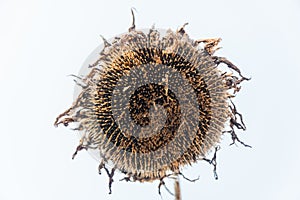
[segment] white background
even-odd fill
[[[241,139],[252,145],[252,150],[241,146],[229,146],[230,136],[225,134],[218,157],[218,168],[219,180],[214,180],[211,166],[203,162],[186,168],[185,173],[192,178],[200,175],[200,180],[196,184],[181,180],[183,199],[249,199],[287,199],[296,200],[300,199],[300,144],[299,121],[300,83],[299,49],[300,43],[300,0],[264,0],[241,1],[237,0],[191,1],[161,1],[155,0],[149,1],[55,0],[0,0],[0,126],[0,200],[18,200],[113,199],[160,199],[157,190],[158,182],[150,183],[127,183],[118,181],[121,176],[116,176],[112,195],[108,195],[107,179],[106,175],[98,176],[97,171],[98,163],[85,151],[80,152],[74,161],[70,159],[79,141],[77,134],[65,127],[54,128],[53,123],[56,116],[72,104],[74,83],[68,74],[77,74],[86,57],[101,43],[100,34],[108,38],[126,31],[131,24],[130,7],[136,7],[136,28],[148,28],[154,24],[159,28],[171,28],[175,30],[183,24],[189,22],[186,31],[194,39],[217,37],[222,37],[221,48],[216,55],[225,56],[241,67],[244,74],[252,77],[251,82],[246,82],[235,101],[244,116],[248,130],[240,135]],[[163,188],[163,199],[174,199]],[[167,184],[173,189],[172,181]]]

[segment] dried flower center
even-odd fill
[[[115,38],[110,44],[104,39],[104,47],[95,63],[90,65],[91,71],[81,80],[82,84],[77,83],[82,89],[72,107],[57,118],[55,125],[62,123],[67,126],[70,122],[77,122],[79,130],[84,133],[74,156],[82,149],[94,149],[102,160],[98,169],[105,168],[110,177],[110,185],[111,187],[113,172],[117,169],[127,175],[127,180],[151,181],[158,179],[162,180],[171,171],[176,174],[180,174],[181,167],[195,162],[200,159],[208,161],[216,167],[216,153],[211,161],[204,157],[217,145],[224,130],[227,121],[230,125],[232,138],[247,146],[238,139],[234,131],[234,127],[245,130],[245,126],[233,103],[229,101],[233,96],[229,93],[232,88],[234,93],[239,92],[241,82],[248,79],[242,76],[240,70],[225,58],[213,56],[220,39],[212,39],[197,41],[191,40],[182,28],[176,32],[167,31],[163,37],[158,30],[136,31],[134,23],[127,33]],[[220,63],[224,63],[230,68],[237,72],[238,76],[222,72],[217,68]],[[110,162],[113,166],[110,174],[104,165]],[[205,43],[204,49],[199,48],[198,43]]]

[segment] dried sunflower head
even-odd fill
[[[235,134],[234,128],[245,130],[245,126],[240,115],[231,100],[239,90],[241,81],[248,79],[243,76],[238,68],[225,58],[213,55],[221,39],[192,40],[184,30],[184,26],[175,32],[171,30],[164,31],[153,28],[145,30],[136,30],[134,22],[128,32],[114,38],[109,42],[104,39],[104,45],[95,62],[90,64],[88,73],[83,77],[78,77],[77,83],[81,89],[71,107],[56,118],[55,125],[62,124],[76,123],[76,130],[83,133],[80,143],[74,155],[80,150],[85,149],[95,151],[101,160],[99,169],[105,168],[111,178],[110,187],[115,169],[124,173],[126,181],[146,181],[161,180],[171,174],[180,174],[181,167],[200,160],[213,161],[206,159],[206,155],[218,145],[221,136],[225,131],[225,127],[229,125],[233,141],[237,140],[243,144]],[[217,66],[221,63],[226,64],[234,73],[222,72]],[[111,173],[106,167],[107,163],[111,163],[112,167]],[[199,47],[200,42],[204,44],[203,48]]]

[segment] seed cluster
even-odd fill
[[[110,43],[104,40],[105,45],[97,61],[90,66],[91,70],[81,81],[82,90],[73,104],[67,111],[58,116],[55,125],[62,123],[67,126],[70,122],[76,122],[78,126],[76,129],[84,133],[76,152],[82,149],[96,149],[101,158],[99,169],[105,168],[111,179],[110,184],[115,170],[119,170],[126,175],[126,180],[137,181],[145,181],[162,180],[169,172],[179,174],[181,167],[199,160],[206,160],[205,156],[218,144],[225,128],[226,122],[230,125],[232,138],[239,141],[233,128],[246,129],[235,107],[230,100],[233,96],[231,91],[238,92],[241,81],[249,79],[242,76],[238,68],[224,58],[213,56],[220,39],[199,40],[195,41],[189,38],[183,27],[175,32],[169,30],[162,36],[160,32],[154,28],[144,31],[135,30],[135,25],[128,32],[116,38]],[[224,63],[236,72],[238,76],[221,71],[217,68],[220,63]],[[109,173],[105,165],[112,162],[112,171]],[[199,47],[199,43],[205,43],[204,49]]]

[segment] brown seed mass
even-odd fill
[[[104,40],[105,45],[97,61],[90,66],[91,70],[86,77],[80,79],[82,90],[70,109],[57,117],[55,125],[63,123],[66,127],[69,123],[76,122],[79,126],[75,129],[84,132],[74,156],[82,149],[96,149],[102,160],[98,169],[104,168],[110,177],[110,187],[115,169],[126,175],[125,180],[129,181],[146,181],[161,180],[171,174],[181,174],[180,168],[200,160],[205,160],[215,165],[215,161],[206,159],[206,155],[217,146],[224,131],[227,122],[229,123],[232,139],[241,142],[235,133],[234,128],[245,130],[245,126],[240,115],[231,100],[233,94],[239,91],[241,82],[248,79],[242,76],[240,70],[225,58],[213,56],[220,39],[212,39],[195,41],[189,38],[183,27],[175,32],[168,30],[165,35],[161,36],[159,31],[154,28],[147,31],[138,31],[134,26],[129,29],[129,32],[117,37],[110,43]],[[222,72],[218,68],[219,63],[224,63],[238,74]],[[105,166],[109,162],[113,164],[111,173]],[[199,43],[205,43],[204,49],[199,47]]]

